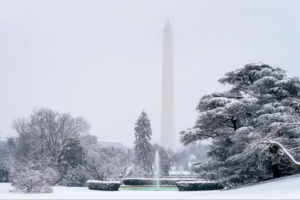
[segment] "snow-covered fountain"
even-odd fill
[[[175,185],[175,181],[172,185],[167,184],[163,185],[165,184],[160,185],[160,181],[164,180],[167,181],[165,179],[161,179],[160,176],[161,171],[160,166],[160,162],[159,151],[157,150],[155,154],[155,157],[153,165],[153,172],[154,170],[153,176],[154,174],[153,178],[132,178],[131,182],[132,181],[145,181],[148,183],[139,185],[136,184],[128,185],[121,186],[119,190],[131,190],[150,191],[178,191],[178,189]]]

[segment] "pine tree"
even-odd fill
[[[65,175],[69,169],[73,169],[80,165],[84,165],[86,164],[84,148],[83,147],[80,143],[79,139],[74,137],[70,137],[72,138],[68,138],[66,143],[63,147],[59,154],[58,158],[58,162],[62,175]]]
[[[141,166],[144,171],[146,176],[150,176],[152,173],[152,166],[151,151],[152,147],[150,143],[152,132],[150,122],[144,110],[141,114],[135,125],[135,140],[134,144],[135,154],[137,162],[136,164]]]
[[[300,146],[300,118],[299,114],[300,96],[300,83],[298,77],[290,77],[286,76],[285,71],[279,68],[275,68],[263,63],[253,63],[247,65],[243,68],[227,73],[219,82],[225,84],[229,84],[233,86],[230,91],[221,93],[215,93],[202,97],[198,105],[197,109],[200,115],[194,127],[185,131],[181,132],[181,142],[186,145],[192,144],[199,140],[210,139],[212,142],[208,155],[210,162],[206,164],[202,164],[196,163],[191,169],[205,179],[216,180],[229,187],[255,182],[269,178],[276,178],[280,176],[284,173],[288,174],[299,173],[299,168],[294,168],[293,164],[278,143],[286,147],[294,157],[299,160],[300,156],[298,147]]]

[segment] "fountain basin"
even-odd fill
[[[119,191],[126,191],[130,190],[135,191],[179,191],[177,187],[178,186],[160,186],[158,189],[156,186],[150,185],[142,185],[140,186],[120,186]]]
[[[151,186],[149,185],[156,186],[157,184],[157,178],[127,178],[123,179],[124,186],[147,186],[145,185]],[[158,178],[159,185],[162,186],[176,186],[176,182],[183,181],[199,181],[195,178]]]

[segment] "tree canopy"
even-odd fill
[[[232,86],[230,90],[225,92],[213,93],[202,97],[197,107],[199,115],[194,127],[181,132],[181,142],[185,145],[192,144],[202,140],[209,139],[211,143],[209,152],[210,162],[206,164],[196,164],[190,168],[201,175],[205,179],[217,180],[230,187],[251,182],[263,180],[272,177],[278,177],[284,174],[298,173],[299,169],[294,167],[292,162],[284,152],[273,143],[263,143],[262,141],[270,140],[278,142],[290,150],[300,146],[299,124],[300,86],[299,77],[288,77],[285,71],[279,68],[275,68],[263,63],[252,63],[246,65],[240,69],[226,73],[224,78],[220,78],[219,82],[223,84],[228,84]],[[296,149],[290,152],[297,158],[300,156]]]
[[[136,164],[141,166],[147,176],[151,175],[153,173],[152,168],[151,151],[152,147],[150,143],[152,132],[150,122],[145,111],[142,111],[142,112],[137,121],[135,125],[135,136],[134,147],[136,159],[137,163]]]

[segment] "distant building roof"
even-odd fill
[[[105,147],[121,147],[123,146],[122,142],[115,140],[106,139],[102,138],[98,138],[97,140],[100,145],[100,146]]]
[[[6,137],[0,137],[0,141],[7,141],[9,139]]]

